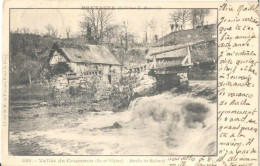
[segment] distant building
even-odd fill
[[[68,80],[69,85],[70,80],[74,80],[80,78],[88,78],[94,76],[98,77],[105,82],[112,84],[118,81],[120,73],[120,64],[107,48],[105,46],[95,45],[79,45],[60,43],[54,43],[49,54],[49,64],[51,69],[58,65],[63,65],[68,66],[68,71],[64,74]]]
[[[191,64],[190,59],[189,50],[188,46],[182,45],[177,45],[179,46],[175,46],[155,47],[150,47],[147,56],[146,54],[146,59],[150,69],[157,69],[170,67],[186,65],[187,64]]]
[[[152,46],[149,50],[147,55],[146,56],[147,63],[150,70],[150,75],[153,75],[156,79],[157,85],[157,89],[160,91],[168,90],[172,88],[172,87],[176,87],[181,85],[184,84],[188,85],[188,73],[189,67],[193,64],[191,63],[190,46],[188,45],[180,45],[176,46],[153,47]]]
[[[156,78],[159,90],[167,90],[175,86],[179,86],[183,84],[183,83],[187,84],[189,79],[216,79],[216,73],[210,71],[216,71],[217,49],[216,38],[212,38],[208,40],[198,40],[181,44],[157,47],[150,47],[148,52],[146,56],[147,64],[148,68],[152,71],[152,73]],[[212,74],[204,74],[209,71]]]
[[[217,58],[217,51],[216,40],[217,39],[213,38],[209,40],[200,40],[193,42],[188,42],[184,44],[173,45],[169,46],[155,47],[150,47],[148,52],[146,56],[146,59],[150,67],[156,69],[168,67],[179,66],[191,65],[203,63],[208,63],[212,62],[215,63]]]

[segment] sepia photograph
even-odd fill
[[[53,9],[41,8],[14,8],[9,10],[9,114],[8,139],[8,153],[12,156],[137,156],[184,156],[188,155],[201,156],[217,156],[217,109],[218,97],[217,93],[218,81],[217,45],[218,39],[217,30],[218,10],[213,8],[68,8]]]

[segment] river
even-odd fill
[[[87,112],[83,114],[74,113],[70,111],[59,110],[55,112],[50,112],[50,110],[42,108],[39,110],[20,111],[12,116],[17,117],[22,117],[11,130],[10,137],[11,150],[15,156],[21,154],[27,155],[24,149],[20,149],[25,146],[32,146],[32,142],[37,144],[35,152],[33,151],[29,154],[42,155],[38,148],[48,150],[52,154],[65,155],[212,155],[216,154],[217,124],[216,112],[217,114],[216,104],[201,98],[193,98],[186,95],[174,96],[168,93],[165,93],[160,95],[135,99],[126,111],[117,113],[102,111],[104,112]],[[120,126],[118,127],[111,127],[116,121]],[[14,153],[19,149],[20,153]],[[36,111],[38,116],[34,116]],[[31,126],[26,128],[23,126]]]

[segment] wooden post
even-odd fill
[[[156,69],[156,55],[154,55],[153,58],[153,68]]]
[[[190,46],[188,46],[188,62],[189,66],[191,63],[191,59]]]

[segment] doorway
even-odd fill
[[[108,79],[110,85],[111,83],[111,75],[108,75]]]

